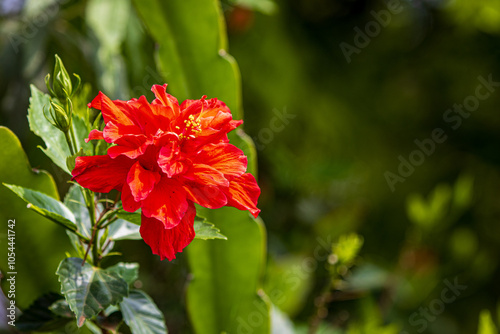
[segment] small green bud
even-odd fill
[[[45,83],[49,92],[52,97],[56,97],[61,100],[65,100],[73,96],[78,89],[81,83],[81,79],[77,74],[73,74],[76,78],[76,83],[77,84],[73,85],[71,78],[66,69],[62,61],[58,55],[55,55],[55,63],[53,75],[52,80],[53,78],[52,86],[50,82],[51,75],[49,73],[45,78]]]
[[[64,99],[71,96],[73,89],[70,76],[65,68],[63,63],[59,56],[55,54],[55,59],[56,59],[53,76],[54,78],[53,85],[53,89],[56,96],[61,99]]]
[[[66,106],[62,104],[56,100],[51,100],[50,107],[49,105],[47,113],[45,106],[43,110],[45,118],[55,127],[66,133],[69,129],[71,125],[71,121],[72,107],[71,103],[69,99],[67,99],[68,102]]]

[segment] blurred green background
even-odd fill
[[[244,129],[256,142],[259,164],[259,181],[262,191],[259,203],[268,234],[268,251],[265,290],[280,314],[273,323],[275,333],[290,333],[291,322],[299,334],[318,327],[320,333],[476,333],[480,311],[488,308],[498,324],[500,227],[500,2],[492,0],[394,0],[389,2],[370,0],[225,0],[221,3],[228,25],[229,49],[241,69],[245,118]],[[46,170],[54,176],[61,198],[68,189],[67,177],[36,147],[43,142],[29,131],[26,114],[29,102],[29,83],[44,89],[43,77],[53,68],[54,54],[60,55],[70,73],[78,73],[87,85],[88,101],[101,90],[114,99],[128,99],[145,94],[151,100],[150,87],[169,75],[158,71],[154,59],[155,45],[129,0],[86,1],[64,0],[1,0],[0,5],[0,124],[11,129],[19,138],[33,168]],[[140,283],[164,312],[171,333],[192,333],[185,309],[185,289],[190,273],[183,253],[174,262],[161,262],[142,241],[125,241],[117,245],[127,260],[141,263]],[[352,231],[362,237],[363,244],[357,257],[342,267],[330,253],[339,240],[353,240]],[[28,241],[18,249],[18,261],[27,261],[32,272],[47,272],[44,263],[30,261],[32,249]],[[39,277],[39,294],[58,289],[56,277],[44,274]],[[41,244],[66,246],[63,232]],[[2,219],[18,215],[12,208],[2,207]],[[30,303],[29,296],[24,296],[24,308]],[[45,220],[38,227],[51,226]]]

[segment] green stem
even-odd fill
[[[92,241],[92,255],[94,264],[97,268],[99,264],[99,249],[98,232],[99,228],[98,223],[96,219],[95,207],[94,198],[94,193],[89,190],[87,190],[89,201],[88,209],[92,228],[92,232],[93,236]]]
[[[109,220],[114,220],[118,212],[118,209],[114,209],[116,210],[110,210],[104,213],[98,220],[98,224],[99,228],[103,228],[109,225]],[[105,222],[108,221],[108,223]]]
[[[69,129],[68,131],[64,132],[66,140],[67,143],[70,151],[71,156],[72,155],[76,154],[75,153],[72,141],[70,134],[70,133]]]
[[[105,223],[100,226],[101,228],[105,228],[107,227],[118,219],[117,217],[114,217],[110,219]]]
[[[76,154],[78,152],[78,148],[76,142],[76,137],[74,128],[72,120],[71,121],[69,130],[73,145],[73,150],[75,152],[71,154]]]

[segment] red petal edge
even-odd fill
[[[228,206],[232,206],[238,209],[243,210],[247,210],[256,218],[260,212],[260,209],[257,208],[257,202],[261,191],[253,175],[249,173],[245,173],[240,177],[233,180],[230,184],[229,188],[225,191],[228,199]]]
[[[162,261],[166,258],[170,261],[176,258],[175,254],[182,251],[194,238],[195,234],[193,225],[196,212],[194,204],[190,202],[186,213],[178,225],[170,229],[165,229],[162,222],[154,218],[149,218],[143,215],[142,215],[140,231],[141,235],[144,240],[151,248],[153,253],[159,255]]]
[[[123,156],[112,159],[107,155],[101,155],[97,156],[91,156],[77,157],[75,163],[75,167],[72,172],[73,177],[72,180],[78,182],[81,186],[89,189],[95,192],[106,193],[114,189],[121,191],[122,187],[126,180],[127,175],[131,166],[133,165],[134,161]]]

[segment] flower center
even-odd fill
[[[195,120],[194,116],[190,115],[185,121],[184,119],[185,127],[182,133],[182,134],[179,135],[179,139],[183,140],[185,139],[187,140],[192,138],[196,138],[196,135],[202,131],[201,129],[201,125],[199,119],[201,118],[199,118]],[[175,128],[179,129],[179,126]]]

